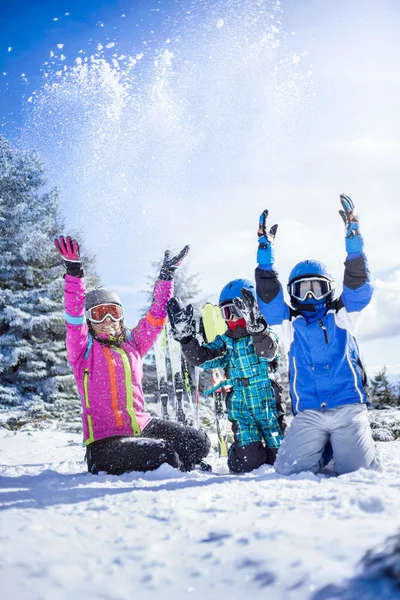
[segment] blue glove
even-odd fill
[[[268,231],[266,227],[266,220],[268,216],[268,210],[264,210],[260,217],[258,233],[258,238],[259,246],[257,254],[257,262],[261,265],[268,265],[273,264],[275,260],[274,251],[274,241],[278,226],[277,224],[273,225]]]
[[[339,213],[344,222],[346,230],[345,243],[346,241],[346,250],[348,254],[362,252],[364,245],[363,239],[360,233],[358,215],[357,210],[353,202],[349,196],[343,194],[339,197],[344,210],[340,210]]]

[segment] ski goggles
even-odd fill
[[[233,316],[239,319],[243,316],[239,309],[232,303],[229,302],[219,306],[222,314],[223,319],[228,321],[231,320],[232,316]]]
[[[291,296],[300,301],[304,301],[310,294],[315,300],[320,300],[324,298],[332,292],[332,282],[327,279],[315,277],[315,278],[310,277],[303,279],[299,279],[288,285],[288,291]]]
[[[123,319],[123,310],[121,306],[116,304],[102,304],[88,309],[85,313],[87,318],[93,323],[99,324],[103,322],[109,316],[115,323]]]

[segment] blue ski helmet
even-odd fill
[[[244,288],[252,292],[255,299],[256,297],[255,284],[249,280],[245,279],[235,279],[224,286],[220,294],[219,300],[219,304],[231,301],[236,297],[241,297],[241,290]]]
[[[300,262],[294,266],[290,273],[287,287],[289,295],[291,295],[291,284],[300,279],[314,278],[317,277],[323,278],[330,282],[331,286],[331,291],[329,295],[324,298],[324,302],[328,302],[332,300],[335,289],[335,283],[332,274],[327,266],[323,263],[319,261],[311,259],[308,259]],[[315,305],[316,301],[312,299],[304,300],[304,303],[311,303]]]

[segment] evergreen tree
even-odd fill
[[[394,386],[394,393],[396,400],[397,405],[400,407],[400,380],[399,378]]]
[[[65,417],[67,421],[78,422],[80,412],[80,403],[72,373],[68,365],[65,344],[65,330],[63,301],[64,269],[52,241],[62,230],[62,223],[58,211],[58,190],[46,188],[44,168],[36,152],[22,152],[12,148],[7,140],[0,136],[0,409],[4,423],[10,414],[19,415],[16,424],[23,422],[22,415],[29,420],[35,421],[51,418]]]
[[[383,369],[377,373],[371,381],[372,402],[374,406],[379,407],[387,405],[397,405],[397,400],[396,395],[394,392],[393,387],[390,383],[388,379],[385,366]]]

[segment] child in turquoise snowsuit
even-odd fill
[[[222,368],[227,376],[224,387],[231,386],[227,399],[228,418],[231,422],[235,441],[229,449],[228,464],[232,472],[248,472],[264,464],[273,464],[282,439],[282,434],[278,421],[277,397],[275,392],[276,384],[270,377],[270,364],[277,361],[278,338],[267,326],[260,314],[252,332],[250,323],[246,324],[244,314],[249,304],[254,313],[257,309],[254,284],[247,280],[239,279],[228,283],[221,292],[219,303],[223,317],[227,324],[227,331],[222,335],[218,335],[213,342],[200,344],[196,338],[192,306],[183,308],[175,298],[170,301],[168,307],[168,313],[174,337],[181,343],[184,355],[191,364],[207,369]],[[247,296],[240,298],[242,291],[248,292]],[[255,348],[256,344],[259,348],[259,357]],[[247,304],[242,301],[247,298]]]

